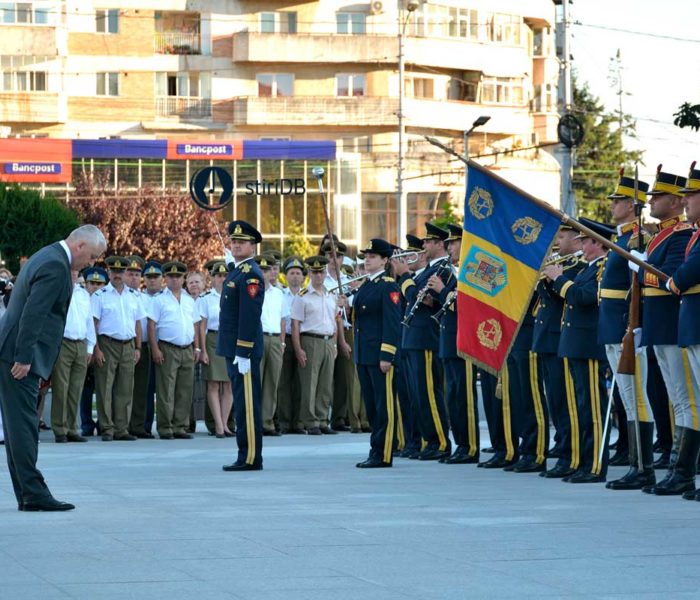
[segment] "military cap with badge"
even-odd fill
[[[313,256],[306,259],[305,262],[308,270],[312,272],[320,272],[325,271],[329,261],[326,257],[322,256]]]
[[[258,230],[248,222],[241,220],[234,220],[228,226],[228,232],[230,239],[235,240],[248,241],[257,244],[262,242],[262,236]]]
[[[188,270],[186,265],[179,261],[171,261],[164,263],[162,267],[163,273],[166,276],[178,277],[186,275]]]
[[[153,260],[148,260],[144,265],[142,271],[142,275],[147,278],[158,277],[163,275],[162,268],[160,262]]]
[[[106,271],[100,267],[89,267],[83,270],[83,276],[86,283],[101,284],[106,284],[108,280],[108,276]]]
[[[301,269],[304,274],[306,274],[306,267],[303,261],[300,257],[296,256],[291,256],[286,259],[283,265],[282,271],[286,274],[290,268],[297,268]]]
[[[220,275],[224,275],[224,276],[228,274],[228,269],[223,259],[212,259],[206,262],[204,266],[210,276]]]
[[[425,242],[425,240],[437,240],[446,241],[449,236],[449,232],[442,228],[429,222],[425,223],[426,233],[422,238]]]
[[[105,262],[108,268],[113,271],[125,271],[128,265],[128,261],[126,257],[120,256],[115,256],[106,257]]]
[[[127,265],[126,270],[130,270],[137,271],[141,273],[145,265],[145,260],[141,257],[137,255],[131,255],[126,257]]]

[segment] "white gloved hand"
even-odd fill
[[[224,257],[225,263],[228,267],[228,265],[235,262],[233,256],[231,252],[227,247],[224,252]]]
[[[634,346],[636,351],[639,351],[641,344],[642,332],[642,328],[636,328],[633,330],[634,340]]]
[[[646,252],[640,252],[633,249],[629,251],[634,257],[647,263],[648,257]],[[640,267],[636,264],[630,261],[628,261],[629,268],[635,272],[638,272]]]
[[[251,362],[249,358],[245,358],[237,356],[233,360],[233,365],[237,366],[238,370],[241,375],[245,375],[250,371],[251,367]]]

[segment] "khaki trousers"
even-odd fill
[[[357,378],[355,365],[351,354],[350,358],[346,358],[342,354],[338,352],[335,362],[334,369],[333,396],[331,418],[333,426],[349,425],[349,414],[356,382]],[[352,349],[354,338],[352,329],[345,329],[344,334],[345,340]]]
[[[337,351],[336,344],[333,338],[326,340],[301,334],[301,345],[307,356],[307,365],[303,368],[299,367],[299,373],[301,388],[301,403],[300,418],[306,428],[315,428],[328,425],[333,389],[333,375],[335,356]]]
[[[87,342],[83,340],[74,341],[64,338],[61,347],[55,366],[51,376],[52,388],[51,425],[55,436],[63,436],[69,433],[78,435],[77,422],[77,413],[87,370]]]
[[[131,411],[134,377],[134,363],[135,343],[133,339],[124,343],[119,342],[105,336],[99,336],[98,341],[100,349],[104,355],[104,363],[102,367],[95,365],[94,369],[98,419],[100,428],[103,434],[127,435]]]
[[[147,413],[147,401],[150,369],[152,367],[150,351],[148,345],[144,343],[142,347],[140,359],[135,366],[134,377],[134,383],[132,399],[132,409],[129,428],[132,433],[143,433],[145,430],[145,424]]]
[[[293,429],[301,429],[304,425],[300,418],[301,402],[301,393],[299,375],[299,367],[294,350],[293,345],[290,341],[286,346],[283,353],[282,360],[281,374],[278,387],[278,403],[277,410],[279,428],[284,432]]]
[[[156,418],[157,430],[159,435],[178,433],[185,433],[189,424],[190,410],[192,403],[194,380],[194,358],[192,346],[181,348],[160,341],[159,347],[164,357],[164,363],[156,365]]]
[[[283,360],[283,349],[280,337],[276,335],[275,336],[263,335],[264,348],[263,355],[260,365],[260,369],[262,389],[262,425],[264,430],[275,430],[274,418],[277,407],[278,390]]]

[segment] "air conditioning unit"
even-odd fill
[[[376,0],[370,3],[370,13],[373,15],[381,14],[382,13],[384,8],[383,6],[383,2],[379,0]]]

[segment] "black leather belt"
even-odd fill
[[[333,338],[333,334],[328,335],[324,335],[306,332],[303,332],[299,335],[304,336],[306,336],[318,339],[327,340],[331,339]]]
[[[100,334],[100,336],[99,337],[108,339],[113,342],[121,344],[128,344],[135,341],[135,338],[131,338],[127,340],[120,340],[106,335]]]
[[[218,330],[213,330],[209,329],[208,331],[207,329],[207,333],[218,333]]]
[[[75,343],[82,343],[88,341],[85,339],[79,339],[77,340],[65,337],[64,336],[63,341],[65,341]]]
[[[265,336],[274,337],[278,337],[282,334],[280,333],[275,333],[263,332],[264,337]]]
[[[186,349],[190,349],[192,346],[192,344],[186,345],[178,345],[167,341],[161,340],[159,340],[159,343],[162,343],[167,345],[173,347],[184,350]]]

